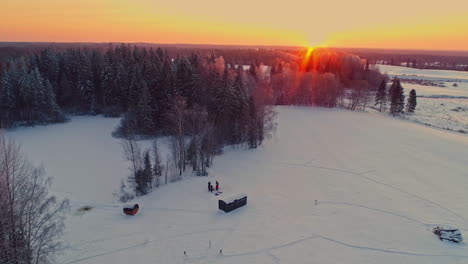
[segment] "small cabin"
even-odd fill
[[[238,208],[246,205],[247,203],[247,195],[245,194],[239,194],[234,196],[221,200],[218,201],[218,205],[219,209],[227,213]]]

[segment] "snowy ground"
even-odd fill
[[[403,116],[414,122],[452,131],[468,134],[468,99],[442,98],[421,98],[417,97],[418,103],[414,114],[407,114]]]
[[[415,89],[418,97],[417,100],[418,104],[415,113],[404,117],[414,122],[463,133],[468,133],[468,72],[440,70],[422,70],[398,66],[382,65],[378,65],[381,72],[386,73],[392,77],[397,77],[407,79],[427,80],[446,87],[431,86],[409,83],[401,83],[405,90],[405,95],[408,96],[410,90]]]
[[[117,189],[120,179],[127,174],[127,165],[123,162],[119,142],[109,135],[119,120],[99,117],[76,117],[69,123],[45,127],[23,128],[8,133],[22,143],[31,160],[43,163],[48,173],[55,178],[53,189],[58,195],[70,197],[72,210],[67,222],[66,241],[69,247],[58,259],[58,263],[227,263],[433,263],[468,263],[468,246],[439,241],[430,231],[433,226],[441,224],[457,227],[468,237],[468,173],[468,136],[434,129],[381,115],[340,110],[288,107],[279,107],[277,133],[258,150],[227,150],[225,154],[216,158],[210,177],[189,177],[182,181],[167,185],[136,201],[140,204],[140,212],[134,217],[123,215],[121,206],[113,203],[113,192]],[[206,192],[207,180],[219,180],[224,193],[222,197],[242,192],[248,194],[248,205],[227,214],[217,209],[217,197]],[[75,214],[76,210],[83,205],[94,206],[92,210],[83,214]]]

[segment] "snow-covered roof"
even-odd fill
[[[221,199],[226,203],[228,203],[235,202],[233,201],[243,198],[248,196],[244,193],[239,193],[239,194],[228,197],[224,199]]]

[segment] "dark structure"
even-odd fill
[[[238,195],[230,197],[226,199],[220,200],[218,202],[219,209],[227,213],[233,210],[246,205],[247,203],[247,195],[245,194],[238,194]]]
[[[131,208],[126,207],[124,209],[123,207],[123,212],[127,215],[134,215],[138,212],[139,208],[139,206],[140,205],[136,204]]]

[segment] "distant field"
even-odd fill
[[[422,70],[404,67],[385,65],[378,65],[381,72],[386,73],[391,77],[398,77],[403,79],[428,80],[438,86],[429,86],[411,83],[401,83],[405,90],[405,95],[408,96],[410,90],[415,89],[418,97],[417,99],[418,103],[415,113],[405,115],[406,118],[414,122],[431,126],[463,133],[468,133],[468,72],[440,70]]]
[[[384,65],[378,65],[378,67],[382,73],[386,73],[390,76],[400,76],[404,78],[409,78],[409,77],[417,79],[437,80],[458,81],[464,81],[468,82],[468,72],[457,71],[443,70],[423,70],[405,67],[398,66]]]

